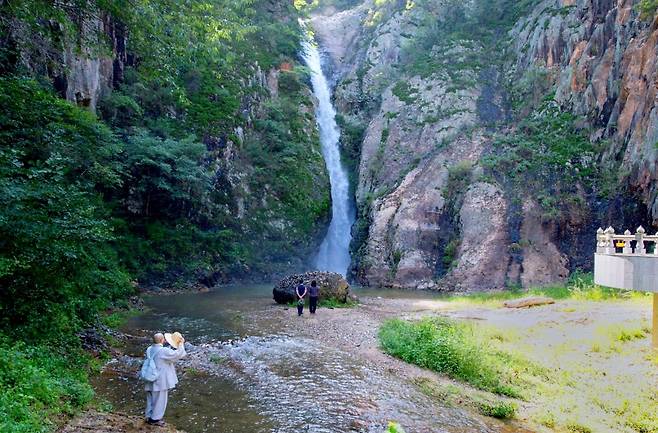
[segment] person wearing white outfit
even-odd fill
[[[183,336],[176,331],[174,334],[166,334],[158,333],[153,336],[154,344],[147,349],[147,356],[152,355],[159,373],[157,379],[152,382],[147,382],[145,386],[146,396],[146,408],[145,413],[148,423],[160,426],[164,425],[163,417],[166,410],[169,390],[175,388],[178,380],[175,369],[175,362],[185,356],[186,354]],[[172,348],[162,346],[165,340],[169,343]]]

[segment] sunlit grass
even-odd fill
[[[605,311],[615,309],[612,304],[592,317],[590,311],[595,301],[586,301],[572,313],[556,312],[555,319],[548,319],[527,327],[503,321],[497,324],[429,318],[418,321],[393,321],[385,323],[380,340],[385,351],[404,360],[441,373],[448,377],[435,379],[417,378],[413,382],[424,394],[447,405],[466,406],[484,415],[522,418],[534,425],[560,432],[589,432],[658,433],[658,396],[656,366],[658,362],[658,353],[651,350],[649,344],[649,322],[640,318],[620,320],[618,316],[606,316]],[[501,390],[500,384],[510,387],[512,394]],[[564,316],[574,314],[575,318],[565,322]],[[457,370],[452,369],[453,364],[460,366]]]
[[[417,386],[422,393],[446,406],[469,406],[483,415],[501,419],[510,419],[515,417],[517,412],[518,407],[517,403],[508,398],[498,396],[493,394],[472,389],[465,389],[450,383],[444,384],[426,377],[418,377],[413,379],[413,383]]]
[[[395,319],[385,322],[380,329],[379,338],[383,350],[387,353],[411,363],[442,373],[471,385],[478,389],[510,397],[523,398],[526,390],[533,384],[528,375],[542,375],[542,369],[529,361],[510,352],[501,352],[491,345],[486,335],[492,333],[479,333],[474,326],[468,323],[442,318],[427,318],[416,322],[406,321]],[[504,334],[499,335],[505,339]]]
[[[592,274],[575,272],[565,285],[530,288],[529,290],[513,289],[496,292],[486,292],[452,296],[445,299],[453,304],[499,304],[504,301],[530,296],[543,296],[558,300],[593,301],[597,302],[608,301],[631,300],[649,302],[651,298],[650,293],[627,290],[621,290],[602,286],[594,284]],[[567,307],[571,312],[576,311],[574,307]]]
[[[324,299],[320,298],[318,302],[318,308],[326,308],[330,309],[345,308],[351,308],[359,306],[359,302],[348,298],[346,302],[342,302],[334,298],[330,298]],[[293,308],[297,308],[297,301],[291,301],[287,303],[287,307]],[[305,298],[305,308],[309,308],[309,302],[308,298]]]

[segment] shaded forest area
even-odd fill
[[[87,368],[95,363],[82,349],[81,330],[103,327],[98,313],[125,308],[137,285],[172,286],[199,283],[209,285],[235,278],[268,275],[303,263],[324,227],[330,207],[327,177],[320,152],[307,73],[297,60],[303,33],[298,20],[302,13],[292,3],[277,1],[76,0],[72,2],[0,1],[0,202],[0,349],[4,352],[0,365],[0,430],[8,432],[50,431],[59,413],[70,413],[91,400],[94,394],[86,382]],[[96,85],[95,92],[78,91]]]

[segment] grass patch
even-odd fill
[[[511,419],[515,417],[517,412],[517,405],[512,401],[484,392],[468,389],[464,389],[452,384],[442,384],[426,377],[415,377],[413,382],[419,389],[422,393],[444,405],[451,406],[469,406],[483,415],[500,419]]]
[[[495,418],[502,419],[511,419],[515,417],[517,410],[517,406],[514,402],[500,401],[495,403],[483,402],[479,404],[480,411],[483,415]]]
[[[338,308],[351,308],[355,307],[359,305],[358,301],[350,300],[352,299],[347,299],[346,302],[342,302],[333,298],[327,299],[320,299],[318,303],[318,308],[331,308],[329,309]]]
[[[539,370],[528,361],[507,353],[503,353],[495,349],[486,342],[477,338],[473,326],[467,323],[441,318],[427,318],[416,322],[393,319],[384,323],[379,332],[380,344],[385,352],[406,361],[435,371],[469,384],[478,389],[510,397],[523,398],[523,388],[529,385],[522,377],[530,372],[535,373]]]
[[[359,302],[348,298],[345,303],[334,298],[328,298],[326,299],[319,299],[318,304],[318,308],[327,308],[331,309],[342,308],[353,308],[359,305]],[[287,306],[291,308],[297,308],[297,302],[295,301],[287,302]],[[305,307],[309,307],[309,302],[308,298],[305,298]]]
[[[91,401],[94,394],[87,381],[87,373],[88,357],[71,342],[63,343],[61,347],[66,347],[65,353],[61,353],[47,346],[30,346],[20,342],[13,342],[0,334],[0,350],[3,354],[0,359],[0,430],[4,433],[33,433],[53,431],[57,426],[54,422],[62,415],[71,415]]]
[[[595,301],[594,302],[628,300],[649,300],[648,294],[641,292],[617,289],[596,285],[593,281],[592,273],[574,272],[568,281],[566,285],[531,288],[527,290],[514,289],[497,292],[474,293],[465,295],[448,296],[448,301],[457,303],[461,302],[468,303],[497,303],[508,300],[529,296],[544,296],[559,300]]]

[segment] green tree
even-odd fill
[[[43,90],[33,80],[0,78],[0,104],[5,108],[0,115],[0,200],[4,207],[0,219],[0,328],[28,339],[43,337],[43,329],[69,334],[94,318],[96,311],[129,290],[128,277],[120,268],[116,255],[109,245],[114,238],[100,190],[120,182],[113,156],[121,149],[112,134],[89,113],[79,109]]]

